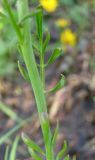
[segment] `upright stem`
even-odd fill
[[[39,113],[47,112],[47,109],[45,97],[43,91],[43,89],[39,74],[38,72],[36,63],[35,58],[33,53],[31,36],[30,22],[31,21],[27,19],[23,24],[23,27],[20,29],[22,33],[23,37],[23,42],[21,43],[20,44],[23,55],[24,60],[27,68],[28,72],[31,82],[31,83],[34,93]],[[23,18],[26,13],[27,15],[29,11],[28,10],[28,0],[18,0],[18,6],[17,4],[18,9],[19,19]]]
[[[30,20],[28,19],[23,22],[23,25],[20,29],[18,26],[12,13],[10,6],[8,2],[8,0],[3,0],[4,4],[6,8],[6,10],[10,19],[11,25],[12,25],[14,29],[17,34],[20,47],[23,55],[24,61],[26,65],[30,79],[36,101],[41,125],[44,140],[46,151],[46,159],[49,160],[53,160],[53,153],[51,147],[51,134],[49,122],[47,110],[46,101],[42,84],[39,73],[38,72],[37,66],[33,52],[32,46],[31,42],[32,43],[31,37]],[[18,9],[19,21],[27,14],[29,13],[28,4],[28,0],[18,0],[17,9]]]
[[[37,107],[41,124],[42,130],[43,135],[45,144],[46,152],[46,159],[49,160],[53,160],[53,155],[50,143],[51,139],[51,133],[50,129],[49,120],[47,116],[47,110],[46,101],[42,84],[38,71],[34,55],[33,53],[31,36],[30,21],[28,18],[23,24],[23,28],[21,29],[20,30],[23,36],[23,41],[20,45],[23,55],[24,60],[27,68],[31,83],[34,93],[37,105]],[[21,20],[24,16],[24,15],[29,13],[28,6],[28,0],[18,0],[17,9],[18,7],[19,20]],[[42,78],[44,82],[44,71],[42,67]],[[44,61],[43,56],[41,62],[43,66]],[[48,137],[46,136],[46,132],[48,133]],[[6,1],[8,0],[4,0]],[[47,128],[47,132],[46,130]]]

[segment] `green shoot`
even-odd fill
[[[44,144],[45,146],[45,151],[42,150],[37,144],[24,134],[22,134],[22,138],[24,142],[28,148],[29,152],[33,158],[35,160],[41,160],[43,159],[39,156],[41,155],[45,156],[45,160],[59,160],[63,158],[65,158],[65,160],[69,160],[67,155],[65,157],[65,153],[67,149],[67,144],[65,141],[62,149],[55,158],[54,148],[55,146],[56,140],[58,133],[58,123],[53,135],[52,134],[49,121],[48,110],[46,101],[45,86],[45,67],[52,64],[61,54],[62,50],[58,48],[54,49],[54,50],[46,64],[45,63],[44,61],[45,57],[46,49],[49,43],[50,39],[50,34],[51,33],[47,32],[45,41],[42,35],[44,35],[43,30],[43,11],[41,7],[42,6],[38,6],[35,11],[31,12],[28,5],[29,5],[28,0],[18,0],[17,3],[17,7],[18,21],[15,20],[12,9],[8,1],[9,0],[2,0],[8,17],[9,17],[10,23],[14,30],[17,36],[18,40],[18,44],[20,53],[22,57],[26,67],[26,69],[24,69],[21,65],[19,61],[18,62],[18,66],[21,73],[24,78],[30,82],[33,89],[34,94],[37,106],[38,113],[42,131]],[[34,43],[33,40],[31,33],[32,30],[31,25],[31,20],[34,20],[35,17],[36,21],[36,26],[37,42]],[[48,91],[52,93],[60,89],[64,86],[65,81],[63,75],[61,79],[58,83],[54,88]],[[34,51],[35,47],[39,53],[39,58],[40,64],[39,63],[39,68],[38,70],[38,65],[35,58]],[[22,126],[20,125],[19,125],[4,138],[3,138],[1,142],[2,142],[14,132],[19,128]],[[17,145],[17,140],[14,145],[14,148],[12,152],[14,152],[15,149]],[[14,156],[13,159],[11,160],[14,160]],[[35,45],[38,44],[37,46]],[[46,93],[48,92],[47,90]]]

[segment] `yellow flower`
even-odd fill
[[[65,45],[75,46],[76,44],[77,39],[76,34],[71,31],[70,29],[67,29],[61,33],[60,37],[61,43],[63,43]]]
[[[40,3],[44,9],[48,12],[54,12],[56,9],[58,5],[58,0],[40,0]]]
[[[70,21],[62,18],[60,18],[60,19],[56,21],[56,25],[59,27],[65,27],[70,25]]]

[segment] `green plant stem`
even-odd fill
[[[38,71],[35,59],[33,52],[32,45],[30,25],[30,21],[28,18],[23,24],[23,28],[21,30],[24,40],[23,38],[23,43],[20,44],[23,55],[24,60],[27,68],[31,83],[34,93],[37,105],[37,107],[41,124],[44,139],[46,151],[46,156],[47,160],[53,160],[53,156],[50,144],[51,137],[51,133],[50,129],[49,120],[47,117],[47,110],[46,101],[42,84]],[[29,13],[28,8],[28,0],[18,0],[18,8],[19,20],[21,20],[24,16],[25,12],[27,14]],[[48,137],[46,137],[46,128],[47,126]],[[42,69],[42,76],[44,79],[44,73]],[[41,63],[43,63],[43,59],[42,58]]]
[[[30,21],[27,19],[23,24],[22,29],[21,27],[21,31],[23,36],[23,43],[20,43],[21,51],[22,49],[23,56],[26,66],[28,70],[28,72],[32,86],[34,93],[38,109],[39,114],[40,113],[47,112],[46,102],[45,97],[43,93],[43,89],[39,74],[38,72],[36,63],[35,58],[33,52],[32,46],[31,42],[32,44],[31,34],[30,25]],[[28,15],[28,2],[27,0],[23,0],[23,1],[18,0],[18,9],[19,19],[21,19],[24,15],[24,13],[27,13]]]
[[[42,84],[38,71],[37,66],[33,52],[32,45],[31,35],[31,31],[30,26],[31,28],[30,21],[28,18],[26,21],[24,21],[22,28],[18,28],[18,27],[15,20],[8,2],[8,0],[3,0],[4,4],[6,8],[6,10],[10,19],[11,25],[12,25],[14,29],[17,34],[19,43],[23,56],[28,72],[30,79],[36,101],[41,125],[44,140],[46,151],[46,159],[49,160],[53,160],[53,154],[51,146],[51,139],[52,135],[51,134],[49,122],[47,110],[46,101]],[[17,8],[18,10],[19,22],[24,16],[24,15],[29,13],[28,6],[28,0],[18,0]],[[21,34],[23,38],[21,41],[21,36],[20,36]]]

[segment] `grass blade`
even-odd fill
[[[9,159],[12,160],[16,160],[16,151],[19,140],[19,139],[18,135],[15,139],[14,144],[13,142],[12,149],[11,150]]]
[[[5,153],[4,160],[8,160],[9,147],[7,146]]]

